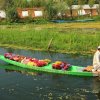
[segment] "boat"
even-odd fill
[[[47,65],[42,67],[32,66],[27,65],[19,62],[14,61],[4,57],[3,55],[0,55],[0,60],[5,61],[5,62],[18,67],[21,68],[33,70],[37,72],[44,72],[48,73],[61,74],[69,75],[80,76],[98,76],[98,73],[95,73],[83,71],[84,67],[80,66],[70,65],[72,66],[67,69],[68,70],[63,70],[53,69],[52,66],[53,63],[51,63]]]
[[[75,20],[51,20],[51,22],[58,23],[68,23],[75,22]]]
[[[76,20],[76,22],[87,22],[96,21],[93,19],[82,19],[84,20],[80,19],[82,20]]]
[[[96,21],[93,19],[81,19],[79,20],[51,20],[51,22],[58,23],[67,23],[80,22],[87,22]]]

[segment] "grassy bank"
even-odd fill
[[[47,50],[49,49],[50,51],[66,53],[83,53],[81,54],[89,53],[93,53],[98,45],[100,45],[100,25],[99,27],[100,23],[98,22],[96,23],[71,23],[57,24],[53,24],[35,25],[30,24],[24,25],[1,25],[0,28],[0,46],[10,47],[17,48],[31,49],[33,50],[37,49],[38,50]]]

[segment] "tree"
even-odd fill
[[[82,13],[83,5],[84,5],[86,1],[84,0],[78,0],[78,4],[79,6],[78,11],[79,9]]]
[[[65,12],[67,8],[66,0],[45,0],[45,5],[44,6],[47,11],[48,17],[49,19],[56,18],[57,18],[57,16],[62,19]]]
[[[91,15],[92,17],[92,8],[95,2],[95,0],[89,0],[89,3]]]
[[[67,6],[66,2],[63,0],[59,0],[61,1],[56,2],[53,7],[54,8],[56,12],[56,16],[61,19],[64,17],[68,7]]]
[[[74,4],[74,0],[65,0],[67,1],[67,5],[70,11],[71,18],[73,19],[73,11],[72,13],[73,8],[72,10],[72,5]]]
[[[43,7],[44,4],[45,6],[45,0],[44,1],[42,0],[27,0],[29,5],[29,6],[34,7],[32,6],[37,7]]]
[[[12,22],[16,22],[18,19],[17,10],[16,9],[18,5],[18,1],[20,0],[5,0],[5,7],[4,8],[6,12],[7,17],[7,21]]]
[[[5,0],[0,0],[0,9],[3,9],[5,4]]]
[[[100,0],[97,0],[97,1],[99,5],[98,10],[99,16],[100,14]]]

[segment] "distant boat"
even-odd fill
[[[93,19],[82,19],[84,20],[80,19],[82,20],[51,20],[51,22],[58,23],[65,23],[78,22],[85,22],[96,21]]]

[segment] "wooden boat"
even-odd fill
[[[53,69],[52,67],[52,63],[51,63],[47,65],[42,67],[32,66],[27,65],[22,63],[11,60],[6,58],[2,55],[0,55],[0,60],[2,60],[8,63],[22,68],[27,69],[33,70],[39,72],[53,73],[58,74],[74,75],[81,76],[98,76],[98,73],[95,73],[83,71],[84,67],[80,66],[76,66],[72,65],[71,68],[70,66],[68,70],[63,70]]]

